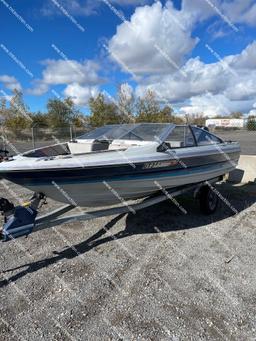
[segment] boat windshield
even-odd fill
[[[156,141],[160,139],[163,134],[173,126],[172,124],[152,123],[142,123],[140,124],[132,124],[112,125],[108,125],[100,127],[81,136],[77,139],[85,139],[108,140],[113,140],[117,139],[126,140],[152,141]]]

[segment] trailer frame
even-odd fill
[[[14,205],[8,202],[9,204],[13,206],[13,211],[3,212],[5,220],[1,234],[2,241],[8,241],[22,236],[26,236],[37,231],[76,221],[87,221],[97,218],[115,215],[137,211],[146,208],[188,192],[193,192],[194,198],[204,196],[200,201],[200,206],[203,213],[210,214],[216,210],[218,205],[218,198],[216,193],[212,191],[209,184],[213,185],[223,180],[223,177],[218,177],[209,180],[190,185],[186,185],[163,191],[152,196],[142,198],[142,201],[138,203],[130,204],[126,202],[121,206],[117,206],[109,208],[90,211],[84,213],[69,215],[61,217],[63,215],[73,210],[78,207],[71,205],[65,205],[61,207],[43,215],[37,216],[38,210],[42,201],[45,200],[45,196],[40,193],[35,194],[27,207],[20,206],[14,207]],[[27,224],[22,224],[22,221],[27,221],[22,218],[23,213],[27,213],[30,209],[31,215],[31,221]],[[20,226],[16,224],[14,219],[18,217],[21,223]],[[215,203],[210,202],[215,195]],[[17,213],[19,208],[21,213]],[[210,195],[206,196],[208,191]]]

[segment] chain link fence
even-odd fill
[[[8,150],[11,155],[13,155],[37,148],[58,143],[72,140],[92,129],[89,127],[78,128],[73,126],[67,126],[69,127],[55,128],[57,129],[41,128],[36,127],[29,129],[25,129],[18,131],[12,131],[2,127],[1,130],[1,134],[0,149],[4,150]]]
[[[13,155],[24,152],[28,150],[62,142],[69,141],[78,137],[93,128],[89,127],[78,128],[73,126],[71,126],[55,129],[41,128],[34,127],[34,128],[14,132],[7,129],[1,128],[1,132],[0,149],[6,149]],[[247,155],[256,155],[256,131],[250,131],[245,128],[241,129],[217,128],[212,132],[224,140],[236,141],[240,142],[242,154]]]

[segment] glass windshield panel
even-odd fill
[[[104,127],[95,128],[97,129],[88,132],[78,137],[78,139],[96,139],[101,136],[105,134],[106,132],[110,130],[112,126],[102,126]]]
[[[77,138],[80,139],[97,139],[102,140],[118,138],[115,136],[119,136],[122,135],[126,132],[128,131],[128,125],[126,125],[125,129],[120,126],[121,125],[105,125],[107,126],[100,127],[93,130]]]
[[[190,147],[195,146],[195,143],[193,135],[189,127],[187,126],[176,126],[169,135],[166,139],[166,141],[165,142],[169,144],[171,148],[177,148]]]
[[[109,125],[102,127],[98,128],[77,138],[80,139],[87,139],[108,140],[113,140],[117,139],[128,140],[151,141],[156,141],[170,125],[168,124],[157,124],[144,123],[140,124],[133,124],[113,125]]]
[[[192,127],[193,132],[195,136],[197,143],[199,146],[213,144],[217,144],[222,142],[222,140],[206,131],[202,129],[196,127]]]
[[[140,124],[136,126],[135,125],[133,130],[123,136],[122,139],[134,140],[153,141],[159,139],[163,132],[168,126],[169,125],[163,124]]]

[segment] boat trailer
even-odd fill
[[[0,211],[4,217],[4,224],[2,229],[0,232],[0,237],[2,241],[8,241],[23,236],[27,236],[33,232],[70,222],[77,221],[85,221],[101,217],[108,216],[137,211],[151,206],[167,200],[171,200],[177,196],[188,192],[192,192],[195,198],[199,198],[201,211],[205,214],[210,214],[217,210],[218,202],[218,196],[213,187],[214,184],[222,180],[222,177],[218,177],[210,180],[190,185],[186,185],[176,188],[168,190],[164,190],[156,195],[148,197],[141,202],[129,205],[125,202],[124,206],[119,206],[105,209],[90,211],[84,213],[64,216],[62,218],[61,216],[77,207],[73,205],[65,205],[51,212],[44,215],[38,216],[38,211],[40,208],[46,201],[45,195],[41,193],[35,193],[29,202],[15,207],[11,202],[4,198],[0,198]]]

